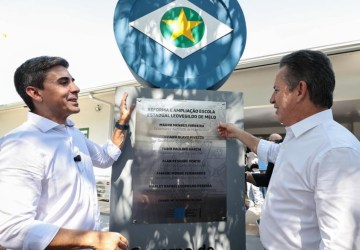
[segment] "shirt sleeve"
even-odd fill
[[[268,162],[275,163],[277,156],[279,152],[280,146],[282,144],[277,144],[266,140],[260,139],[257,150],[257,154],[260,160],[264,162]]]
[[[59,228],[55,226],[41,222],[35,219],[38,202],[41,192],[44,173],[42,162],[41,152],[32,150],[33,145],[18,138],[7,141],[0,151],[0,199],[1,203],[0,210],[0,245],[12,249],[44,249],[51,241],[57,232]],[[41,233],[37,233],[39,228],[42,228]]]
[[[316,209],[321,238],[322,239],[320,249],[355,249],[356,244],[360,244],[360,200],[357,195],[360,188],[359,182],[360,178],[360,153],[354,149],[348,148],[336,148],[323,155],[319,156],[316,168],[312,170],[314,180],[313,181],[315,193],[315,197]]]
[[[31,229],[30,227],[24,241],[22,250],[35,250],[44,249],[48,246],[55,236],[59,230],[60,228],[54,225],[42,223],[38,221],[37,221],[32,224]]]
[[[98,167],[105,168],[110,166],[118,159],[121,154],[121,150],[109,139],[110,140],[107,140],[105,144],[101,146],[94,143],[87,139],[86,140],[86,144],[89,151],[90,156],[94,165]]]

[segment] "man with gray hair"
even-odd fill
[[[357,138],[342,125],[334,121],[331,108],[333,103],[333,93],[335,86],[335,78],[329,58],[323,52],[308,50],[299,50],[283,57],[280,62],[280,68],[275,78],[274,91],[269,102],[274,105],[279,122],[285,126],[286,135],[282,144],[276,144],[266,140],[262,140],[244,131],[232,124],[218,124],[218,133],[225,138],[237,138],[250,148],[262,160],[275,163],[274,171],[268,189],[261,216],[260,231],[261,240],[265,248],[269,250],[285,249],[289,250],[298,249],[324,249],[349,250],[360,249],[360,199],[355,195],[360,188],[360,144]]]

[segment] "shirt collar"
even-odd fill
[[[327,109],[327,110],[322,111],[311,116],[298,122],[287,128],[286,129],[287,131],[291,131],[294,136],[297,137],[309,130],[323,123],[328,121],[333,120],[333,115],[331,109]]]
[[[28,115],[28,121],[37,127],[43,132],[47,132],[52,129],[59,126],[64,126],[46,118],[36,114],[32,112],[29,112]],[[72,127],[74,126],[74,124],[70,119],[66,119],[66,123],[65,126]]]

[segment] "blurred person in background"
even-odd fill
[[[262,205],[263,205],[264,199],[263,195],[259,187],[249,182],[246,182],[246,186],[245,205],[247,210],[251,207],[255,207],[256,208],[261,209]],[[250,151],[246,153],[246,161],[247,167],[246,165],[247,172],[245,173],[259,173],[258,166],[258,158],[256,154]]]

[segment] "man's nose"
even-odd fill
[[[270,101],[271,104],[274,104],[275,102],[274,94],[272,94],[269,101]]]
[[[72,81],[71,88],[71,92],[74,92],[79,93],[80,92],[80,88],[73,82]]]

